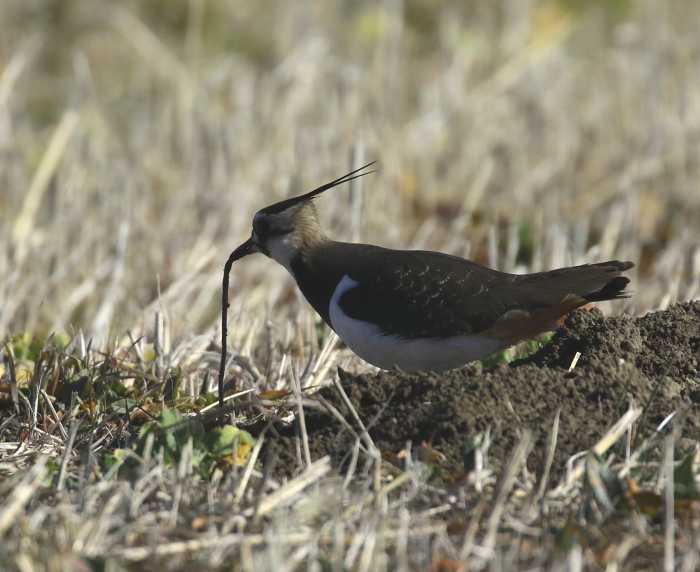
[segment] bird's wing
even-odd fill
[[[493,295],[493,289],[500,290],[510,276],[464,259],[438,253],[419,251],[383,251],[381,255],[374,257],[371,263],[358,267],[347,275],[359,285],[347,291],[338,302],[344,313],[352,318],[376,324],[383,333],[410,338],[419,337],[434,337],[441,338],[484,331],[497,322],[507,310],[502,300]]]
[[[615,261],[594,265],[586,265],[521,276],[499,272],[465,259],[434,252],[382,250],[380,255],[373,257],[371,263],[356,267],[348,276],[359,285],[346,291],[338,303],[345,314],[352,318],[376,324],[383,333],[409,338],[420,337],[446,338],[457,335],[486,333],[495,326],[508,327],[503,321],[506,316],[517,317],[522,320],[543,319],[542,331],[547,331],[556,319],[589,301],[624,297],[624,287],[630,281],[619,273],[634,265]],[[550,310],[552,314],[537,316],[537,312]],[[527,339],[528,334],[514,338]]]

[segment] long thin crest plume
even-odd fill
[[[365,169],[376,163],[376,160],[343,176],[337,179],[319,187],[303,195],[285,200],[270,206],[263,208],[260,212],[266,214],[277,214],[282,212],[297,204],[311,200],[327,190],[363,176],[376,172],[376,170],[360,173]]]

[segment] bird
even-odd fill
[[[516,344],[557,328],[564,317],[575,309],[592,302],[629,298],[631,293],[625,289],[631,280],[621,274],[634,267],[634,263],[615,260],[518,275],[502,272],[460,257],[434,251],[390,249],[368,244],[348,243],[331,240],[322,229],[314,200],[325,191],[372,172],[366,170],[373,162],[304,194],[263,208],[254,215],[251,237],[231,253],[227,266],[248,255],[261,253],[281,264],[292,276],[306,299],[323,320],[356,355],[376,367],[387,370],[397,367],[406,373],[447,371],[476,360],[481,360]]]

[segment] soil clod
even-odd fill
[[[464,445],[478,433],[490,427],[493,437],[489,461],[496,468],[503,462],[525,428],[533,429],[536,442],[529,462],[534,470],[542,462],[554,413],[561,408],[559,433],[553,468],[554,475],[561,471],[572,454],[589,449],[630,406],[648,406],[639,430],[648,433],[669,414],[687,401],[697,402],[700,391],[700,302],[675,304],[668,309],[638,318],[623,316],[606,318],[596,309],[574,311],[549,343],[528,358],[486,369],[477,363],[443,374],[405,374],[399,371],[359,376],[343,383],[344,389],[380,451],[398,453],[409,442],[415,446],[425,441],[443,454],[445,467],[459,471],[464,465]],[[355,438],[341,423],[323,409],[307,409],[305,417],[312,460],[330,454],[337,467],[346,463]],[[299,469],[293,428],[282,440],[276,473],[292,475]],[[321,389],[321,395],[344,415],[347,421],[360,432],[345,404],[334,387]],[[700,422],[692,410],[687,419],[683,437],[693,440],[700,440]],[[577,351],[582,353],[574,369],[568,370]]]

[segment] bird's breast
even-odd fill
[[[344,294],[359,285],[348,276],[344,276],[337,286],[330,302],[329,315],[333,329],[350,349],[365,361],[380,368],[387,369],[397,366],[405,372],[428,371],[438,372],[455,368],[474,360],[483,359],[504,348],[501,341],[476,335],[459,335],[446,338],[405,338],[395,335],[386,335],[374,324],[349,317],[342,309],[340,301]]]

